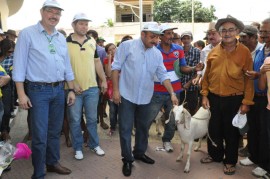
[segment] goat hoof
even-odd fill
[[[189,170],[184,170],[184,173],[189,173]]]

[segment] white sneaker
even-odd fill
[[[240,160],[240,164],[244,166],[247,166],[255,164],[247,157],[244,159]]]
[[[100,147],[100,146],[95,147],[97,148],[91,149],[91,150],[96,153],[96,154],[100,156],[104,156],[105,154],[105,153]]]
[[[83,159],[83,155],[82,151],[76,151],[75,154],[75,158],[78,160],[82,160]]]
[[[252,174],[258,177],[262,177],[267,174],[267,173],[268,172],[263,169],[259,167],[255,168],[253,171],[252,169]]]
[[[173,148],[171,142],[163,142],[164,149],[168,152],[173,152]]]

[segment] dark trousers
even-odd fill
[[[182,91],[180,94],[180,105],[185,99],[185,103],[186,101],[187,103],[185,106],[185,108],[189,111],[191,115],[194,115],[196,112],[198,108],[198,90],[194,90],[196,91],[186,91],[186,95],[185,96],[185,91]]]
[[[238,128],[232,125],[232,121],[238,111],[242,101],[243,96],[237,96],[221,97],[211,93],[209,93],[208,97],[210,104],[211,118],[209,122],[209,126],[208,131],[211,138],[217,145],[217,147],[213,146],[210,140],[207,141],[208,147],[208,154],[212,157],[214,161],[219,162],[223,161],[224,164],[236,164],[238,157],[238,152],[239,138],[240,136]],[[224,140],[225,146],[223,143]]]
[[[270,114],[268,117],[266,113],[270,113],[266,108],[268,102],[266,96],[255,96],[254,99],[255,105],[251,106],[250,110],[247,115],[249,128],[249,131],[247,132],[248,148],[250,155],[249,159],[256,164],[265,169],[267,168],[267,163],[269,159],[269,155],[270,151],[268,147],[266,146],[269,146],[270,133],[267,133],[269,129],[270,119]]]

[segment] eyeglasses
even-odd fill
[[[238,29],[236,28],[231,28],[227,29],[222,29],[221,28],[220,33],[224,34],[228,33],[232,33],[236,31]]]
[[[54,10],[51,8],[45,8],[44,10],[47,12],[52,15],[61,16],[61,10]]]
[[[269,35],[270,33],[270,31],[259,31],[260,36],[261,34],[265,34]]]

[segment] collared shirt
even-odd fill
[[[246,71],[252,71],[253,61],[249,49],[242,44],[241,45],[238,41],[236,47],[232,52],[229,52],[223,48],[222,44],[217,45],[208,55],[207,60],[207,67],[203,78],[202,85],[202,89],[201,93],[203,96],[207,96],[209,92],[222,96],[228,96],[233,94],[237,94],[244,93],[244,98],[242,102],[244,104],[249,105],[253,104],[254,89],[253,80],[250,80],[245,74]]]
[[[158,44],[157,47],[161,52],[162,53],[164,66],[165,66],[173,88],[175,93],[179,93],[182,91],[182,87],[180,79],[179,79],[174,70],[174,63],[178,58],[179,60],[179,66],[186,66],[186,61],[184,55],[184,51],[182,47],[176,44],[171,44],[171,47],[169,52],[165,52],[162,48],[160,44]],[[169,94],[169,93],[165,87],[165,86],[161,84],[157,77],[155,77],[154,92],[154,93],[161,94]]]
[[[185,57],[187,65],[192,67],[197,65],[199,63],[200,59],[200,51],[199,49],[192,46],[191,47],[188,52],[185,52]],[[196,76],[196,72],[191,72],[193,73],[186,74],[182,74],[181,79],[182,84],[184,85],[194,77],[195,74]],[[188,90],[189,91],[194,91],[199,88],[198,87],[198,86],[191,85]]]
[[[252,53],[251,51],[251,54],[254,62],[255,56],[257,51],[261,49],[264,45],[262,43],[258,42],[256,46],[256,47]]]
[[[68,48],[71,64],[75,77],[74,84],[79,84],[83,91],[87,90],[91,87],[97,87],[96,74],[95,63],[94,59],[99,59],[96,49],[96,43],[94,39],[90,37],[86,37],[88,38],[81,44],[76,41],[73,41],[71,36],[72,34],[67,37],[67,42]]]
[[[203,48],[200,54],[200,62],[204,63],[204,69],[202,71],[198,71],[197,74],[201,74],[203,77],[206,67],[207,63],[206,62],[207,57],[209,53],[214,47],[212,44],[209,44]]]
[[[150,48],[146,49],[141,39],[137,39],[135,40],[131,40],[121,43],[115,54],[114,61],[112,64],[112,70],[116,70],[121,71],[120,75],[119,84],[120,95],[131,102],[139,105],[142,104],[149,104],[153,94],[154,84],[154,76],[156,75],[158,79],[162,82],[167,79],[169,79],[166,69],[163,63],[161,52],[155,47]]]
[[[13,63],[13,55],[8,57],[7,57],[2,61],[1,65],[5,70],[8,75],[11,75]]]
[[[265,55],[265,49],[264,51],[265,45],[262,45],[264,46],[260,48],[262,49],[257,50],[256,53],[254,61],[254,65],[253,67],[254,71],[259,72],[260,72],[260,67],[263,65],[265,58],[270,56],[270,52],[268,55]],[[260,90],[258,87],[258,79],[254,79],[254,83],[255,93],[258,94],[265,94],[267,93],[267,89],[263,90]]]
[[[55,29],[53,33],[49,36],[39,21],[37,24],[26,28],[21,31],[16,43],[14,55],[13,74],[13,80],[16,82],[24,82],[26,79],[33,82],[46,82],[48,83],[60,81],[72,81],[74,77],[70,63],[66,41],[65,37]]]

